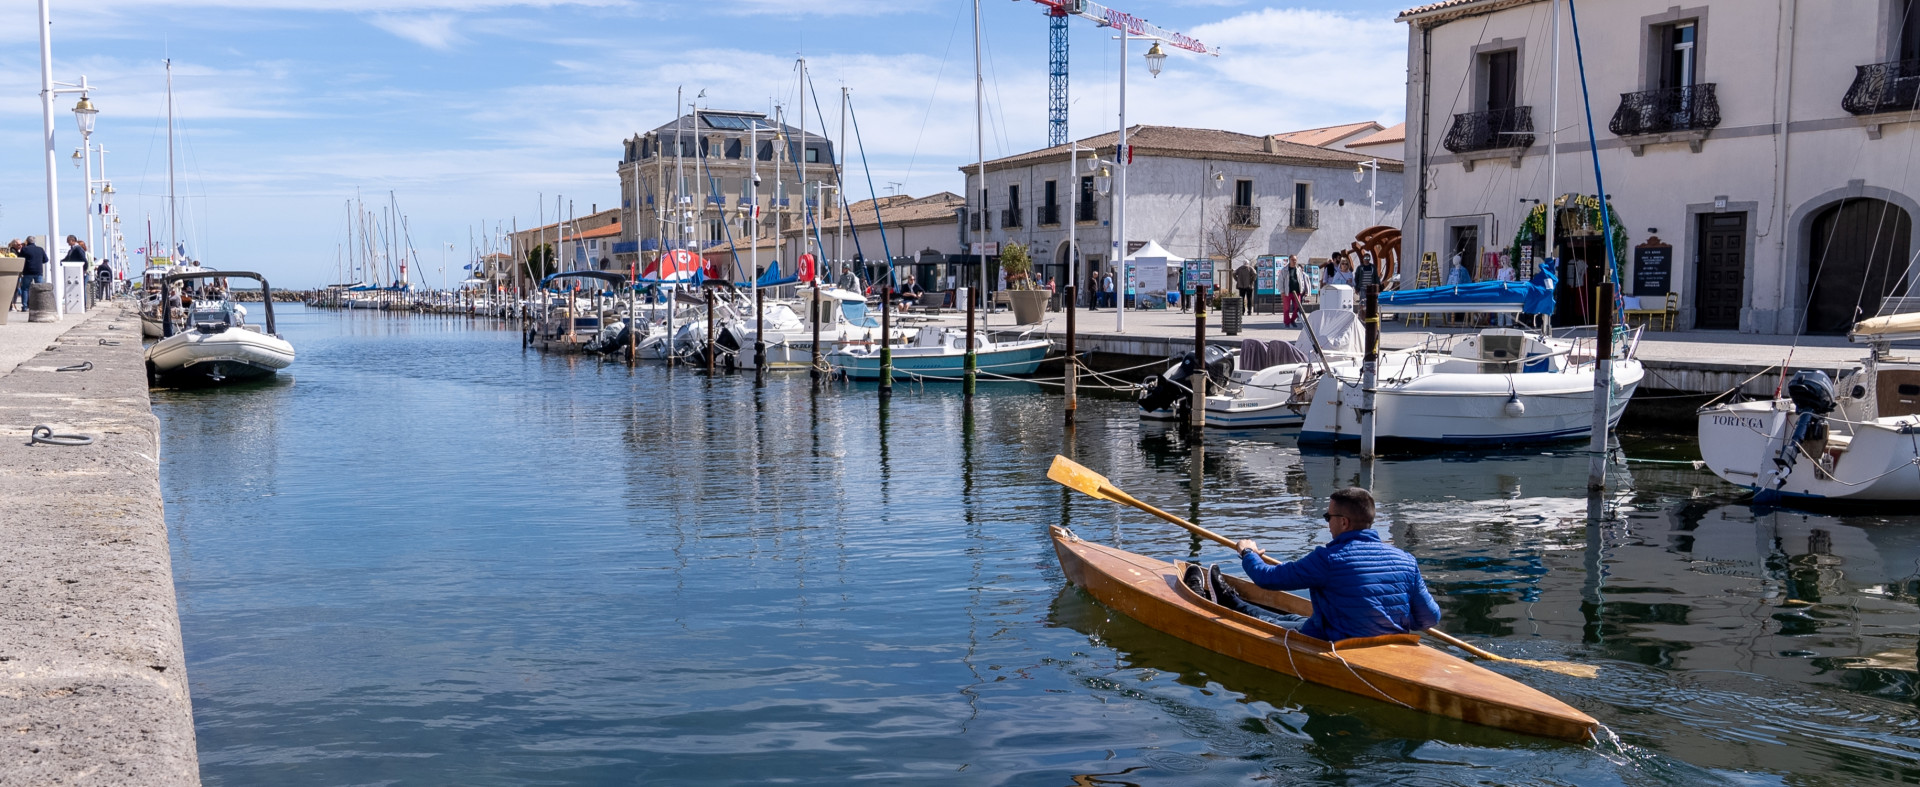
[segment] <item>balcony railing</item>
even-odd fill
[[[1512,148],[1526,148],[1534,143],[1533,126],[1530,106],[1517,106],[1478,112],[1456,114],[1443,143],[1445,148],[1456,153]]]
[[[1719,125],[1721,118],[1713,82],[1684,87],[1670,88],[1622,94],[1621,103],[1608,126],[1616,136],[1631,136],[1711,129]]]
[[[1078,222],[1092,222],[1097,221],[1097,204],[1090,200],[1077,202],[1075,220]]]
[[[1228,207],[1227,219],[1230,226],[1241,227],[1256,227],[1260,225],[1260,210],[1257,206],[1245,205],[1232,205]]]
[[[972,232],[983,232],[991,230],[990,220],[986,221],[989,226],[983,227],[983,219],[986,215],[986,211],[972,211],[970,214],[969,225]]]
[[[1058,225],[1061,208],[1060,204],[1044,204],[1037,207],[1036,223],[1041,226],[1047,226]]]
[[[1296,208],[1289,211],[1289,227],[1295,229],[1313,229],[1318,227],[1318,210]]]
[[[1001,218],[1000,223],[1003,228],[1017,228],[1022,226],[1022,210],[1018,208],[1011,208],[1007,209],[1003,209],[1000,214]]]
[[[1904,60],[1856,67],[1856,77],[1843,98],[1842,105],[1845,110],[1856,115],[1864,115],[1920,109],[1920,60]]]

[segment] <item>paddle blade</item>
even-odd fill
[[[1048,478],[1070,488],[1098,499],[1116,500],[1110,493],[1113,488],[1106,478],[1063,456],[1057,454],[1048,472]]]

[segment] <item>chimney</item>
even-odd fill
[[[1263,151],[1270,154],[1278,152],[1279,146],[1279,142],[1278,135],[1266,135],[1263,139]]]
[[[592,203],[590,210],[590,215],[597,213],[597,203]]]

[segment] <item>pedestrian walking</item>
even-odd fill
[[[1295,327],[1301,315],[1302,296],[1307,292],[1306,272],[1300,268],[1297,258],[1289,257],[1286,265],[1280,273],[1280,288],[1282,295],[1283,318],[1286,327]]]
[[[45,250],[37,242],[37,238],[30,235],[20,247],[19,254],[24,259],[23,268],[13,300],[19,302],[23,312],[27,309],[27,299],[31,284],[43,282],[49,257]]]
[[[111,299],[114,280],[114,272],[109,262],[102,260],[95,271],[95,277],[97,292],[96,299],[103,301]]]
[[[1243,301],[1243,311],[1249,311],[1256,291],[1256,274],[1254,268],[1248,263],[1243,261],[1233,274],[1234,283]]]

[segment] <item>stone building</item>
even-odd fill
[[[1372,156],[1226,131],[1159,126],[1135,126],[1128,132],[1132,158],[1127,170],[1126,240],[1131,251],[1152,240],[1176,255],[1215,259],[1216,281],[1232,265],[1262,255],[1295,255],[1314,260],[1348,247],[1358,233],[1374,225],[1395,223],[1402,212],[1401,163],[1382,159],[1376,188],[1372,175],[1356,179],[1357,166]],[[1070,172],[1070,145],[1056,146],[985,162],[986,182],[983,190],[976,166],[962,167],[975,206],[966,226],[970,241],[1024,243],[1031,251],[1037,272],[1050,280],[1067,281],[1069,272],[1068,226],[1073,226],[1081,255],[1080,292],[1087,293],[1097,271],[1109,269],[1120,246],[1113,235],[1114,167],[1117,133],[1080,140],[1079,169]],[[1377,211],[1368,207],[1368,189],[1376,189]]]
[[[729,243],[748,244],[748,235],[765,238],[804,220],[802,199],[832,208],[840,181],[834,146],[826,137],[769,119],[763,112],[702,110],[625,140],[619,166],[622,234],[612,245],[612,259],[619,268],[650,261],[660,250],[681,247],[702,250]],[[750,219],[749,186],[754,175],[759,178],[760,218],[756,229]]]
[[[1581,7],[1581,30],[1601,171],[1627,245],[1622,285],[1626,292],[1662,301],[1673,292],[1680,327],[1782,334],[1843,331],[1857,316],[1875,314],[1885,296],[1904,292],[1912,250],[1912,218],[1920,208],[1913,166],[1920,95],[1920,26],[1912,0],[1736,1],[1615,0]],[[1474,260],[1513,244],[1540,200],[1596,192],[1571,26],[1562,3],[1558,116],[1552,116],[1552,4],[1546,0],[1451,0],[1408,9],[1398,19],[1409,24],[1406,153],[1414,194],[1402,223],[1409,262],[1425,252]],[[1574,233],[1552,239],[1556,255],[1574,263],[1602,255],[1598,224],[1573,217]],[[1558,193],[1550,194],[1546,131],[1558,127]],[[1664,251],[1639,265],[1640,247]],[[1578,280],[1584,265],[1566,265],[1563,272]]]

